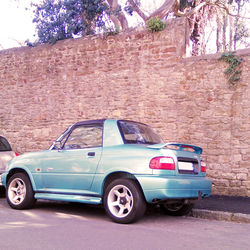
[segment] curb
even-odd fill
[[[191,212],[190,216],[193,217],[197,218],[210,219],[224,221],[229,221],[241,223],[250,223],[250,214],[234,213],[230,212],[216,211],[207,210],[199,209],[193,209]]]

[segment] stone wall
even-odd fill
[[[20,153],[47,148],[65,128],[77,121],[89,119],[110,118],[120,118],[137,120],[151,125],[161,134],[166,141],[179,141],[198,145],[204,148],[204,158],[207,162],[207,174],[213,181],[213,194],[250,196],[250,146],[250,90],[249,86],[250,72],[250,50],[241,51],[241,56],[244,60],[242,70],[242,80],[234,87],[229,87],[223,72],[227,65],[218,61],[219,55],[194,58],[184,58],[185,50],[185,36],[186,24],[184,19],[178,19],[177,23],[169,22],[165,31],[153,34],[143,31],[134,31],[105,38],[97,36],[57,42],[54,46],[45,45],[34,48],[22,48],[0,51],[0,97],[2,106],[0,112],[0,135],[7,137],[16,151]]]

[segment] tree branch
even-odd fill
[[[190,12],[185,13],[180,11],[178,7],[178,9],[175,9],[175,15],[179,16],[180,17],[187,17],[192,15],[198,12],[203,6],[208,5],[208,3],[207,2],[203,2],[201,3],[194,8],[189,11]]]
[[[163,18],[167,16],[170,12],[174,12],[175,15],[181,17],[189,17],[196,13],[202,8],[209,5],[212,6],[222,9],[224,9],[228,15],[235,17],[245,18],[246,19],[250,19],[250,18],[232,14],[224,3],[219,0],[206,0],[197,5],[196,7],[186,12],[184,12],[180,11],[180,0],[165,0],[163,4],[156,10],[151,14],[148,16],[143,12],[135,1],[136,0],[128,0],[129,3],[133,9],[143,20],[145,22],[151,18],[157,16],[162,19]],[[128,28],[128,22],[124,13],[120,11],[118,15],[111,15],[110,17],[112,21],[115,25],[120,27],[124,30]],[[112,11],[114,11],[119,7],[118,0],[106,0],[110,6]]]
[[[148,18],[139,7],[134,1],[135,0],[128,0],[128,1],[132,7],[133,9],[144,21],[145,23],[148,19]]]
[[[219,1],[213,2],[208,0],[201,3],[194,8],[190,10],[191,11],[185,13],[180,11],[179,8],[179,0],[176,0],[177,4],[176,3],[176,8],[174,10],[175,15],[182,17],[187,17],[192,15],[196,13],[204,6],[208,5],[220,8],[220,9],[224,9],[228,15],[235,17],[243,18],[246,19],[250,19],[250,18],[246,17],[239,16],[238,14],[231,14],[229,10],[225,4]]]
[[[163,18],[170,12],[172,12],[176,3],[176,0],[165,0],[165,1],[162,5],[161,7],[160,7],[150,15],[147,19],[149,19],[153,17],[158,16],[159,18]]]
[[[238,14],[234,14],[230,13],[230,12],[226,5],[223,3],[219,1],[214,2],[216,3],[208,3],[209,5],[213,5],[222,9],[224,9],[229,16],[236,17],[244,19],[250,19],[249,17],[245,17],[241,16]]]

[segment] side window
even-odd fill
[[[102,132],[103,128],[101,124],[93,124],[89,125],[84,125],[76,127],[71,133],[68,138],[64,145],[64,149],[79,149],[89,147],[98,147],[102,146]]]
[[[125,143],[132,144],[153,144],[164,143],[159,135],[155,133],[153,129],[147,125],[140,123],[129,121],[124,121],[120,120],[118,124]]]

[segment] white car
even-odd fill
[[[1,174],[4,173],[8,163],[12,158],[18,155],[18,154],[13,151],[12,150],[10,145],[6,138],[0,136],[0,176],[1,178]],[[0,177],[0,186],[2,186],[1,179]]]

